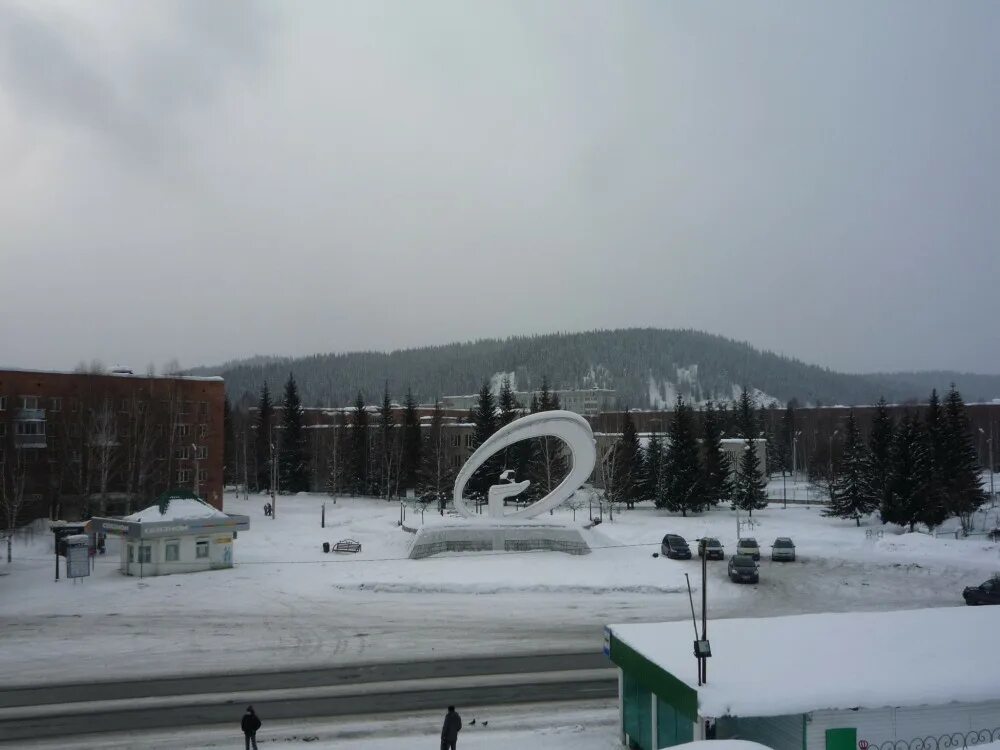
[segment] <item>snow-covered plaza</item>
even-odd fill
[[[225,511],[251,516],[250,530],[238,533],[235,568],[145,579],[125,577],[118,570],[118,541],[110,538],[107,553],[97,559],[93,575],[79,583],[53,580],[52,536],[46,532],[19,538],[0,582],[0,621],[5,632],[0,667],[9,684],[230,670],[285,668],[465,655],[600,650],[604,624],[689,618],[685,573],[700,588],[700,563],[653,557],[665,532],[678,533],[690,540],[706,535],[718,537],[731,555],[737,539],[737,514],[725,507],[686,519],[647,507],[615,512],[614,519],[582,532],[593,552],[576,557],[555,552],[446,554],[419,560],[406,559],[412,536],[400,528],[400,503],[366,498],[332,498],[320,494],[279,497],[276,518],[264,517],[265,496],[228,496]],[[873,519],[861,524],[823,517],[818,506],[771,504],[741,534],[758,538],[764,553],[758,586],[739,586],[728,581],[725,563],[709,562],[709,617],[761,616],[829,611],[875,610],[962,605],[961,588],[979,583],[1000,569],[1000,546],[979,535],[965,539],[900,532]],[[792,536],[799,550],[796,563],[770,563],[767,548],[776,536]],[[349,538],[362,543],[358,554],[324,554],[321,544]],[[552,519],[583,527],[589,509],[558,509]],[[442,522],[438,514],[407,509],[407,526]],[[326,529],[319,525],[325,503]]]

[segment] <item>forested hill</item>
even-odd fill
[[[386,381],[395,400],[400,400],[409,386],[420,402],[431,402],[438,396],[476,393],[484,380],[503,373],[511,374],[517,390],[538,389],[544,374],[556,388],[615,388],[621,404],[645,409],[672,403],[677,392],[697,402],[732,398],[742,384],[758,391],[760,400],[785,402],[793,398],[804,404],[871,404],[881,396],[896,402],[925,398],[933,386],[943,391],[954,380],[968,402],[1000,398],[1000,376],[966,375],[950,372],[855,375],[840,373],[754,348],[748,344],[693,330],[629,329],[515,337],[394,351],[312,355],[298,358],[258,358],[191,370],[192,374],[220,374],[225,378],[229,395],[234,401],[257,393],[266,380],[276,395],[290,372],[294,372],[305,405],[348,405],[360,390],[368,402],[379,401]]]

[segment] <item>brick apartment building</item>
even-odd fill
[[[143,506],[167,489],[181,488],[193,490],[217,508],[222,508],[224,448],[224,383],[221,378],[165,377],[137,376],[126,370],[103,374],[0,370],[0,477],[7,492],[23,487],[22,521],[44,516],[70,518],[126,513]]]

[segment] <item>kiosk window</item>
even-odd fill
[[[166,562],[177,562],[179,559],[179,541],[170,541],[166,543],[165,554],[165,558]]]
[[[135,560],[135,545],[128,545],[127,550],[127,559],[128,563],[133,563]]]
[[[196,557],[201,559],[209,557],[209,542],[206,540],[199,540],[196,544]]]
[[[145,545],[140,547],[139,554],[139,562],[144,563],[151,563],[151,546]]]

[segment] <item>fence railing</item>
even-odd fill
[[[953,750],[985,744],[1000,740],[1000,727],[992,729],[975,730],[963,733],[958,732],[934,736],[928,736],[915,738],[908,741],[900,740],[890,740],[880,744],[870,743],[864,739],[858,741],[859,750]]]

